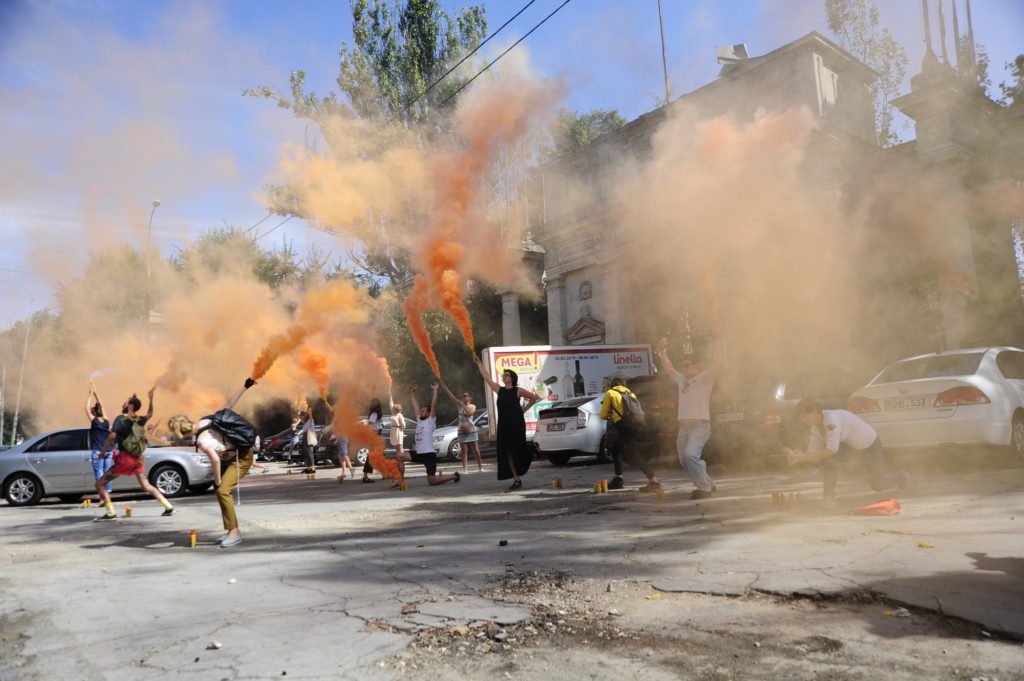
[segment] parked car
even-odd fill
[[[596,455],[600,462],[606,463],[611,461],[605,437],[607,422],[600,418],[600,410],[604,395],[573,398],[556,403],[540,411],[534,441],[540,455],[545,456],[555,465],[565,465],[573,456],[588,455]]]
[[[287,459],[286,452],[290,451],[293,441],[294,434],[291,428],[286,429],[273,435],[261,437],[262,447],[262,455],[265,460],[274,461],[279,461]]]
[[[949,444],[973,445],[978,444],[1006,446],[1019,457],[1024,457],[1024,350],[1011,347],[982,347],[927,354],[896,361],[885,368],[866,385],[854,392],[849,401],[849,409],[863,418],[876,429],[885,447],[922,447]]]
[[[87,427],[54,431],[32,438],[0,453],[0,491],[9,504],[19,506],[36,504],[45,496],[57,496],[63,501],[74,502],[95,489],[95,480],[90,458],[90,452]],[[209,459],[192,447],[150,446],[145,451],[145,469],[148,480],[168,498],[181,496],[188,491],[199,492],[209,489],[214,479]],[[113,492],[141,490],[134,476],[120,476],[113,481]]]
[[[796,404],[805,397],[813,397],[826,409],[843,408],[856,381],[841,367],[819,370],[805,370],[790,374],[726,371],[717,379],[711,398],[711,435],[703,456],[709,463],[750,466],[761,469],[779,468],[785,464],[785,447],[806,447],[808,430],[795,413]],[[678,386],[668,374],[632,378],[629,384],[644,408],[647,424],[638,434],[637,446],[656,458],[677,460],[676,439],[678,428]]]
[[[458,417],[446,425],[436,428],[433,434],[432,443],[437,454],[452,461],[461,461],[461,445],[458,440]],[[472,415],[471,420],[477,428],[482,442],[485,430],[489,427],[488,414],[487,409],[479,409]]]

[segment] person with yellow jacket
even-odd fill
[[[629,395],[636,399],[635,395],[625,386],[622,378],[616,377],[611,380],[611,388],[605,393],[600,412],[600,418],[607,421],[606,441],[613,460],[614,470],[614,478],[608,485],[609,490],[624,488],[623,471],[623,459],[629,460],[630,465],[642,471],[648,479],[648,484],[638,489],[642,493],[656,493],[661,485],[645,457],[639,455],[635,450],[636,430],[622,421],[624,412],[623,395]]]

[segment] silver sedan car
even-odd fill
[[[22,506],[36,504],[45,496],[56,496],[67,502],[74,502],[95,489],[95,479],[91,463],[87,428],[74,428],[55,431],[32,438],[14,447],[0,451],[0,488],[3,496],[11,506]],[[190,447],[151,446],[145,450],[145,470],[149,481],[168,497],[178,497],[190,490],[194,492],[204,491],[212,485],[213,478],[212,469],[208,457]],[[113,492],[126,492],[140,490],[135,476],[120,476],[113,483]]]

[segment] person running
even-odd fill
[[[218,503],[220,508],[225,534],[215,541],[222,548],[230,548],[242,541],[232,497],[232,493],[238,485],[241,479],[247,475],[253,464],[254,454],[253,450],[239,451],[238,446],[229,441],[221,431],[212,427],[210,418],[204,418],[196,423],[196,447],[210,459]],[[222,409],[232,409],[247,389],[256,384],[252,378],[247,378],[243,387],[228,399]]]
[[[391,419],[389,439],[396,452],[396,456],[404,452],[404,430],[407,425],[406,419],[402,413],[402,405],[394,402],[391,391],[389,389],[389,404],[392,416]]]
[[[613,459],[614,477],[608,485],[608,490],[623,489],[624,485],[623,474],[623,460],[626,459],[633,466],[641,470],[648,479],[648,484],[638,490],[643,493],[654,493],[661,488],[661,484],[647,460],[635,450],[636,429],[625,422],[623,418],[625,411],[622,398],[627,394],[636,400],[636,395],[627,387],[622,377],[616,377],[611,380],[611,388],[605,393],[600,412],[600,418],[607,421],[606,439]]]
[[[704,369],[696,356],[688,355],[682,359],[678,371],[667,355],[667,338],[661,338],[658,345],[658,353],[667,372],[675,378],[679,389],[678,402],[678,418],[677,453],[680,463],[686,470],[695,486],[690,498],[696,500],[710,498],[718,490],[708,473],[706,463],[700,458],[711,433],[710,416],[710,400],[716,372],[716,362]]]
[[[822,508],[830,508],[836,504],[836,487],[838,479],[840,457],[856,456],[867,470],[869,483],[873,490],[879,492],[895,487],[905,489],[909,483],[909,475],[904,472],[885,473],[885,459],[882,443],[876,431],[863,419],[847,410],[822,410],[817,401],[811,398],[804,398],[797,404],[796,411],[802,422],[811,428],[807,451],[789,450],[787,456],[790,465],[807,462],[821,462],[824,471]]]
[[[515,371],[508,369],[502,373],[501,378],[504,385],[500,385],[489,376],[479,357],[474,354],[473,360],[485,382],[497,395],[497,480],[515,479],[509,489],[514,490],[522,488],[521,476],[528,471],[533,459],[533,448],[526,440],[525,414],[540,398],[534,393],[518,387],[518,377]],[[521,400],[527,400],[527,404],[523,407]]]
[[[378,398],[372,398],[368,410],[367,421],[374,429],[379,437],[381,435],[383,427],[383,417],[381,403]],[[374,470],[368,456],[363,468],[363,472],[362,483],[368,483],[376,482],[368,476]]]
[[[432,390],[432,400],[429,408],[419,405],[417,397],[418,386],[414,385],[410,388],[413,407],[418,417],[416,425],[415,446],[415,452],[396,455],[401,476],[404,480],[405,474],[405,463],[410,462],[423,464],[426,470],[428,484],[432,486],[439,485],[449,481],[460,482],[460,476],[458,472],[451,475],[437,475],[437,456],[432,443],[433,433],[436,427],[436,413],[438,382],[434,380],[431,384]]]
[[[126,445],[127,441],[137,442],[138,438],[134,432],[135,425],[143,428],[153,413],[153,396],[156,389],[154,385],[148,392],[148,407],[146,415],[139,417],[138,412],[141,408],[141,400],[134,394],[125,401],[122,407],[122,413],[114,420],[109,433],[100,450],[107,451],[116,442],[117,446],[112,467],[96,482],[96,488],[107,512],[97,519],[104,520],[115,519],[117,515],[106,487],[110,483],[118,476],[134,475],[142,488],[160,502],[165,508],[162,516],[173,516],[174,508],[159,490],[146,479],[143,453],[131,454]],[[141,446],[144,451],[144,441]]]
[[[469,450],[474,452],[479,471],[483,471],[482,462],[478,442],[479,436],[475,425],[472,420],[477,408],[473,401],[473,394],[469,392],[463,392],[461,400],[457,398],[442,379],[440,383],[445,392],[456,405],[458,412],[458,424],[457,437],[460,444],[463,473],[469,473],[468,462]]]
[[[110,448],[103,449],[110,431],[110,423],[104,411],[94,385],[90,382],[90,389],[85,405],[86,415],[90,425],[89,429],[90,457],[95,480],[99,480],[109,471],[113,464],[113,459]],[[112,484],[107,482],[106,489],[108,493],[112,491]]]
[[[314,420],[309,409],[304,409],[299,415],[299,423],[298,428],[299,444],[306,467],[302,472],[305,474],[314,474],[316,471],[316,448],[318,443]]]

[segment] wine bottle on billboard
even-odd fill
[[[570,370],[570,362],[566,361],[565,364],[565,374],[563,378],[563,400],[574,395],[574,387],[573,380],[569,372]]]
[[[585,395],[585,385],[584,380],[580,372],[580,360],[575,360],[576,372],[573,381],[574,390],[575,396],[581,396]]]

